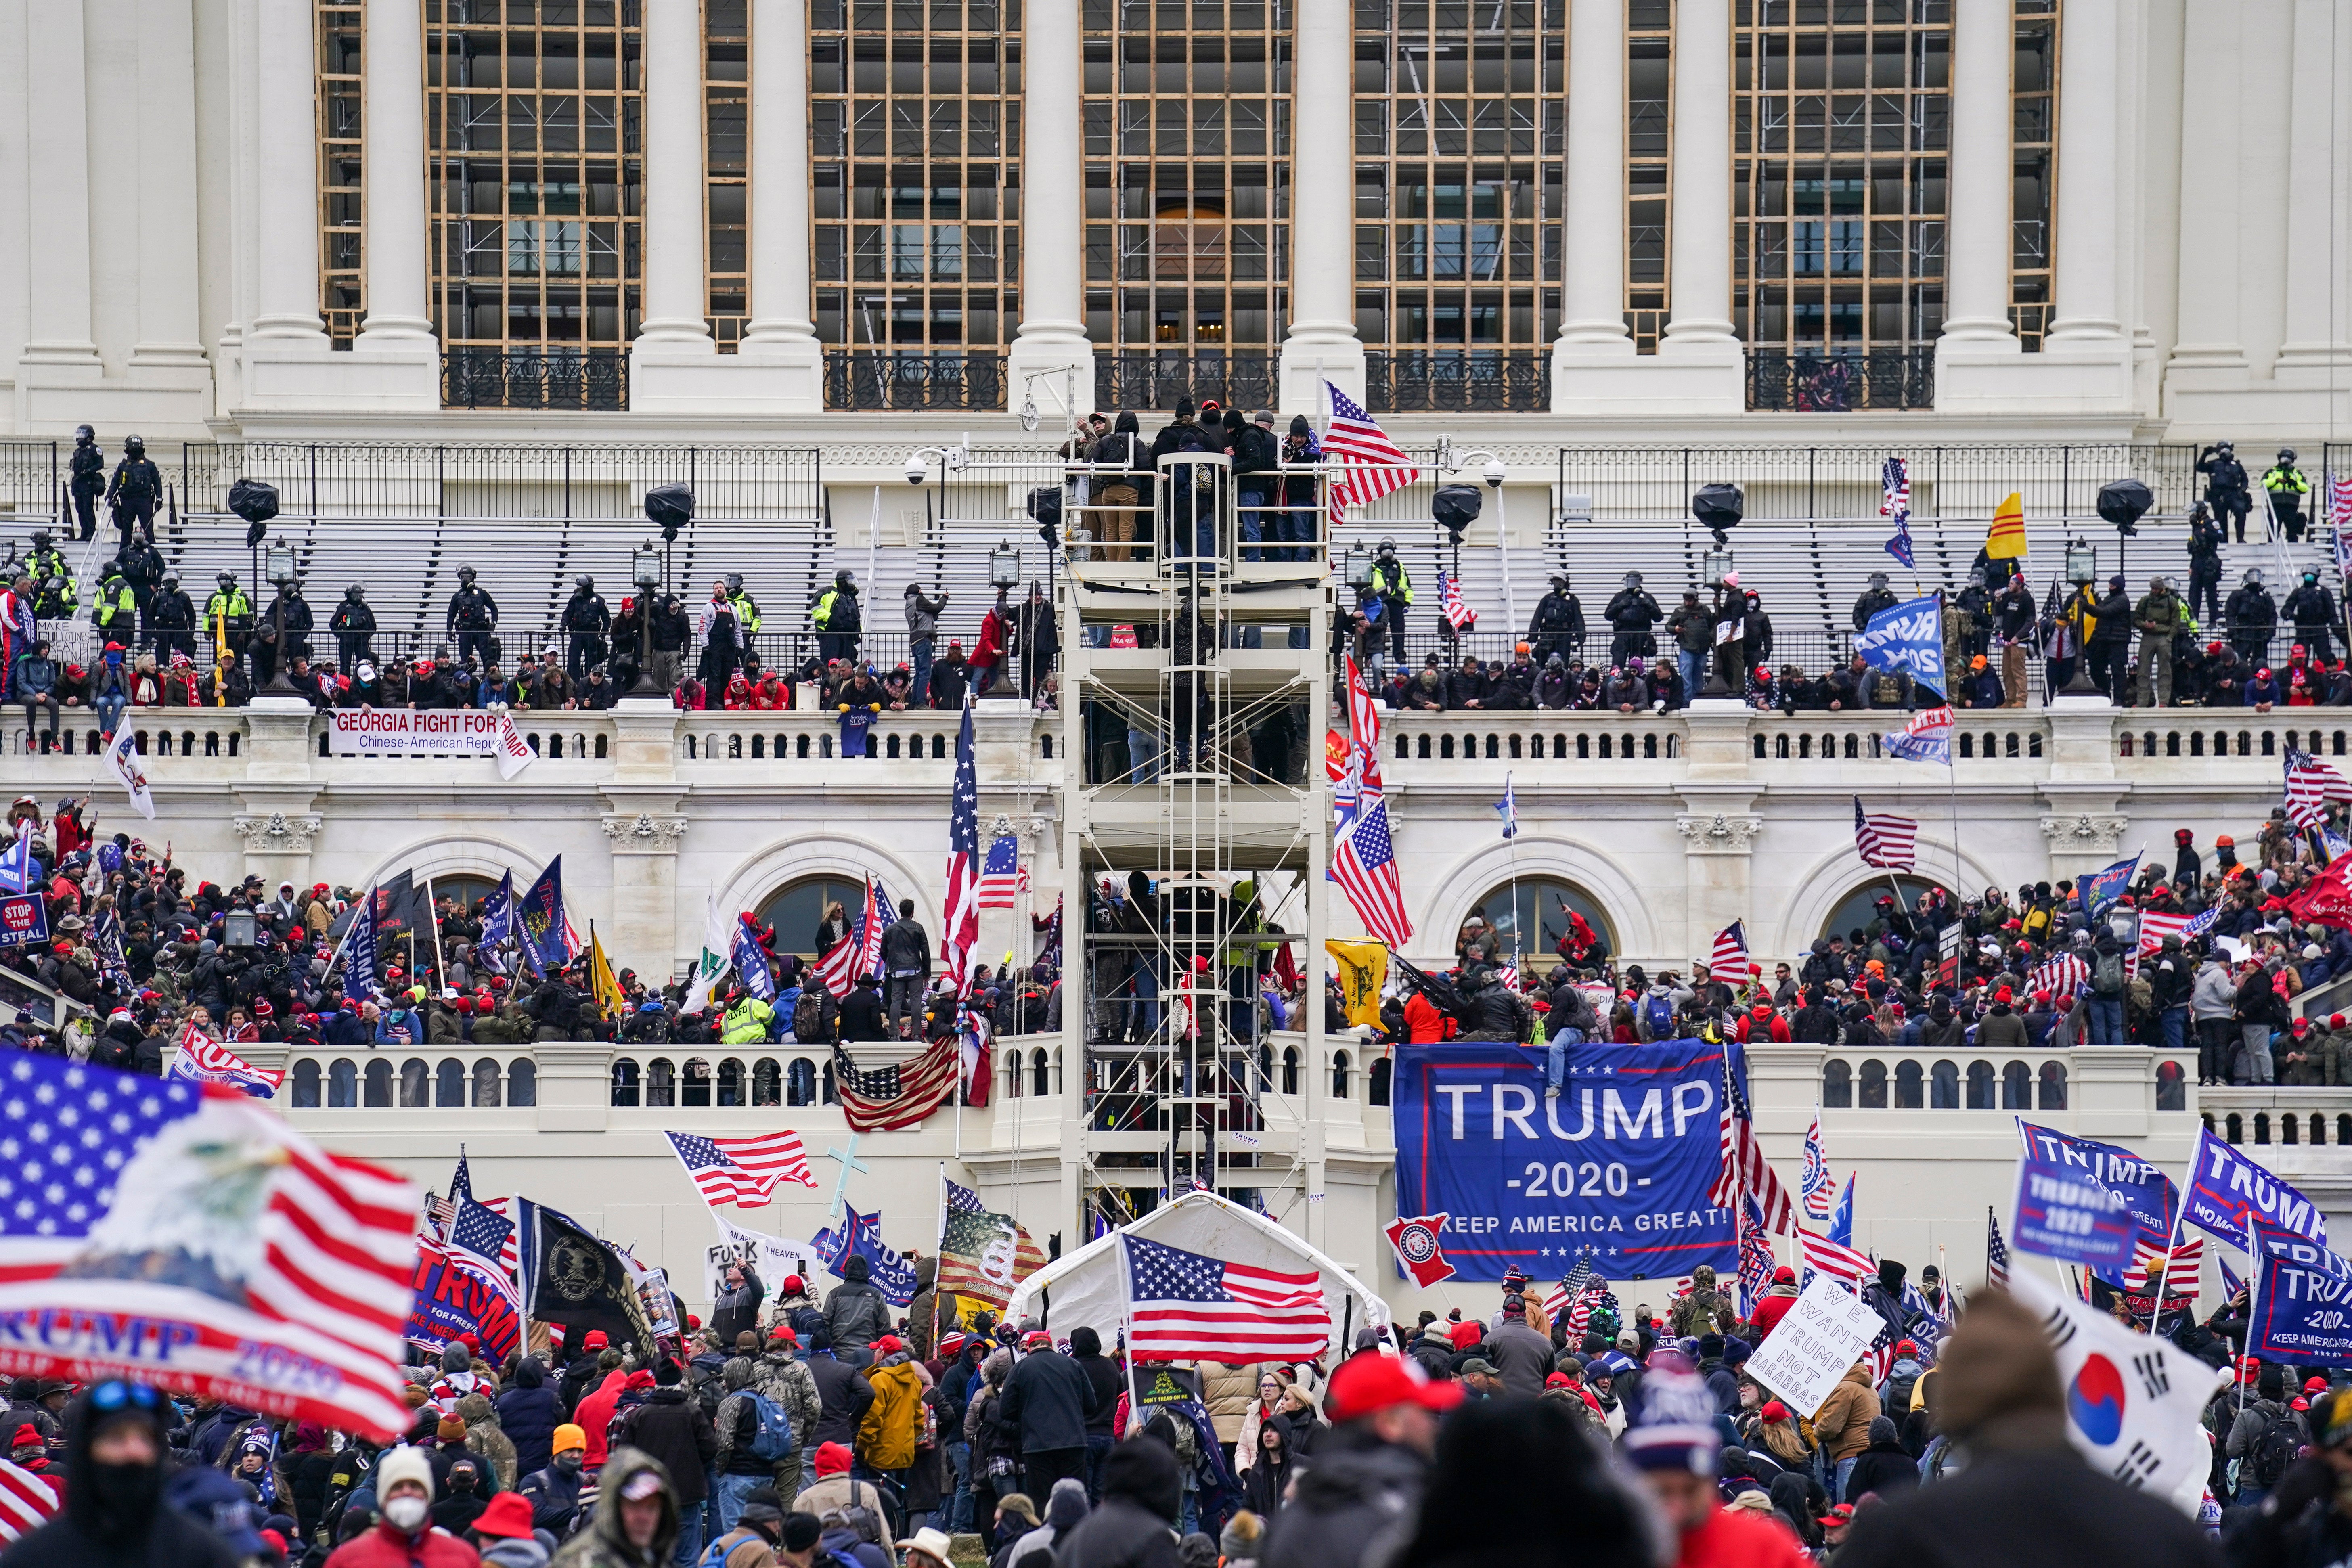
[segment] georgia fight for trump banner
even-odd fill
[[[1570,1054],[1568,1078],[1557,1099],[1544,1096],[1544,1047],[1461,1041],[1398,1047],[1394,1120],[1400,1212],[1448,1215],[1446,1255],[1465,1281],[1497,1281],[1513,1264],[1538,1279],[1557,1276],[1582,1257],[1608,1278],[1679,1277],[1703,1263],[1727,1273],[1738,1267],[1734,1215],[1708,1200],[1722,1158],[1718,1122],[1725,1068],[1723,1047],[1696,1039]]]
[[[2256,1219],[2252,1221],[2255,1269],[2246,1353],[2301,1364],[2352,1366],[2352,1264],[2306,1236]]]
[[[2248,1216],[2326,1244],[2325,1218],[2311,1200],[2206,1128],[2201,1130],[2194,1151],[2183,1218],[2222,1241],[2244,1248]]]

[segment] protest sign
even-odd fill
[[[1884,1325],[1878,1314],[1831,1277],[1818,1274],[1748,1362],[1746,1371],[1752,1379],[1780,1397],[1791,1409],[1810,1420],[1872,1343]]]
[[[705,1249],[703,1256],[704,1301],[714,1301],[725,1289],[724,1271],[730,1265],[749,1262],[761,1280],[768,1301],[781,1297],[782,1280],[797,1274],[814,1296],[814,1283],[820,1267],[819,1258],[807,1242],[761,1234],[731,1224],[713,1214],[721,1238]]]
[[[40,893],[0,898],[0,949],[47,943],[49,938],[46,900]]]
[[[2087,1173],[2058,1163],[2027,1156],[2020,1160],[2011,1243],[2017,1251],[2049,1257],[2114,1274],[2132,1260],[2135,1226],[2119,1195]]]

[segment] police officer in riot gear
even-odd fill
[[[846,569],[838,571],[832,584],[818,595],[812,607],[812,623],[819,634],[819,657],[826,661],[855,658],[862,626],[861,607],[853,572]],[[727,584],[729,610],[732,614],[734,585]]]
[[[2241,587],[2231,595],[2224,608],[2230,643],[2249,672],[2270,664],[2269,647],[2278,621],[2278,607],[2263,584],[2259,567],[2247,570]]]
[[[163,495],[160,470],[145,457],[142,438],[135,434],[125,437],[123,457],[116,469],[106,497],[121,537],[120,548],[126,547],[134,528],[152,542],[153,514]]]
[[[2221,597],[2217,589],[2221,574],[2221,551],[2227,536],[2208,505],[2200,501],[2190,516],[2188,551],[2189,559],[2189,607],[2191,616],[2201,616],[2209,622],[2221,620]]]
[[[372,609],[365,604],[363,586],[355,584],[348,586],[343,599],[331,616],[329,628],[337,637],[339,672],[351,677],[362,662],[373,660],[371,636],[376,628]]]
[[[64,619],[73,617],[79,606],[79,589],[66,557],[54,544],[52,534],[45,529],[33,533],[34,551],[25,572],[31,584],[35,615],[41,619]]]
[[[2296,454],[2293,448],[2280,448],[2274,467],[2263,475],[2262,482],[2270,500],[2274,517],[2288,542],[2301,542],[2305,526],[2302,506],[2310,488],[2309,480],[2295,466]]]
[[[2197,458],[2194,470],[2208,477],[2205,500],[2217,519],[2233,518],[2235,542],[2245,542],[2245,524],[2252,502],[2246,468],[2234,457],[2233,443],[2224,441],[2207,446]]]
[[[1400,559],[1393,538],[1381,539],[1371,568],[1370,593],[1381,605],[1381,616],[1387,627],[1391,662],[1402,669],[1405,658],[1405,612],[1414,601],[1409,574]]]
[[[583,574],[575,579],[575,590],[562,615],[561,625],[567,640],[566,671],[575,688],[585,684],[588,670],[606,659],[612,618],[605,602],[595,591],[593,578]]]
[[[1650,628],[1665,616],[1655,599],[1643,586],[1643,574],[1635,570],[1625,573],[1621,589],[1611,600],[1602,613],[1613,629],[1610,664],[1622,668],[1631,656],[1654,657],[1657,647]]]
[[[1894,606],[1900,602],[1889,587],[1887,574],[1874,571],[1869,575],[1867,590],[1856,599],[1853,611],[1853,626],[1858,632],[1864,630],[1872,617]]]
[[[2305,566],[2301,574],[2301,582],[2282,607],[2283,613],[2294,624],[2295,638],[2320,665],[2334,661],[2333,634],[2338,625],[2338,608],[2331,592],[2322,584],[2317,567]]]
[[[95,503],[106,488],[107,479],[103,451],[96,445],[94,428],[87,424],[77,426],[75,446],[71,457],[71,493],[79,525],[79,538],[85,542],[95,536]]]
[[[216,592],[208,599],[205,613],[205,627],[211,644],[207,653],[225,652],[235,661],[242,663],[253,622],[252,602],[239,586],[236,575],[225,570],[216,575]]]
[[[1569,574],[1558,572],[1550,576],[1550,590],[1538,605],[1526,637],[1531,647],[1533,662],[1540,668],[1555,652],[1565,660],[1578,657],[1588,632],[1580,600],[1570,590]]]
[[[194,657],[194,632],[197,623],[192,600],[181,588],[177,574],[165,573],[147,606],[143,625],[149,641],[153,645],[160,662],[167,665],[174,653]]]
[[[492,634],[498,623],[499,608],[493,596],[477,585],[475,569],[468,565],[458,568],[460,589],[451,596],[446,609],[445,630],[456,637],[456,657],[461,665],[470,658],[478,660],[483,668],[499,657]]]

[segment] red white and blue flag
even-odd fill
[[[707,1205],[715,1206],[722,1203],[742,1206],[766,1204],[780,1181],[790,1180],[812,1188],[816,1184],[799,1136],[788,1128],[750,1137],[718,1138],[672,1131],[665,1134]]]
[[[2309,752],[2290,747],[2284,752],[2284,805],[2289,817],[2298,828],[2309,829],[2322,825],[2329,803],[2352,802],[2352,784],[2337,769]]]
[[[1738,1042],[1725,1041],[1721,1103],[1719,1110],[1719,1171],[1708,1198],[1715,1206],[1732,1209],[1742,1194],[1756,1202],[1764,1224],[1772,1234],[1798,1234],[1795,1206],[1762,1152],[1755,1134],[1750,1106],[1746,1093],[1744,1053]]]
[[[1778,1262],[1753,1199],[1742,1199],[1738,1221],[1738,1280],[1739,1288],[1738,1311],[1743,1319],[1750,1317],[1768,1289]]]
[[[284,1070],[268,1071],[250,1065],[218,1042],[204,1035],[191,1022],[184,1026],[178,1041],[179,1048],[165,1076],[170,1078],[232,1087],[259,1099],[272,1100],[285,1078]]]
[[[36,1473],[0,1458],[0,1542],[13,1542],[36,1530],[60,1511],[62,1498],[62,1472]]]
[[[1017,837],[1011,835],[999,835],[991,838],[987,847],[980,886],[979,905],[980,909],[1014,909],[1020,883],[1024,880],[1020,871]]]
[[[1906,570],[1916,569],[1913,544],[1908,527],[1911,500],[1906,460],[1899,457],[1888,457],[1882,468],[1883,496],[1880,515],[1893,520],[1895,531],[1883,547]]]
[[[1475,623],[1475,616],[1465,605],[1458,580],[1439,570],[1438,580],[1443,614],[1451,627],[1457,632]]]
[[[956,765],[950,800],[950,850],[946,872],[941,949],[946,973],[953,978],[960,994],[968,992],[976,965],[979,926],[981,859],[977,816],[977,789],[972,704],[967,696],[956,744]]]
[[[1349,830],[1339,837],[1333,858],[1332,871],[1369,934],[1401,952],[1412,938],[1413,928],[1406,911],[1385,802],[1376,799],[1365,805]]]
[[[1837,1184],[1827,1165],[1820,1120],[1817,1112],[1807,1132],[1803,1147],[1803,1162],[1801,1178],[1801,1192],[1805,1216],[1816,1220],[1828,1220],[1836,1197]]]
[[[1865,814],[1858,796],[1853,797],[1855,839],[1857,850],[1864,864],[1881,869],[1910,870],[1916,868],[1917,821],[1887,814]]]
[[[1863,1281],[1876,1277],[1876,1265],[1865,1255],[1824,1236],[1801,1226],[1797,1230],[1802,1253],[1806,1285],[1813,1273],[1824,1273],[1858,1291]]]
[[[6,1174],[20,1200],[0,1206],[0,1320],[34,1327],[0,1343],[0,1373],[94,1383],[117,1377],[173,1392],[210,1394],[241,1407],[391,1441],[414,1423],[404,1400],[404,1338],[417,1256],[418,1189],[387,1169],[326,1152],[241,1091],[130,1074],[25,1052],[10,1052],[0,1072],[0,1110],[25,1148]]]
[[[1988,1215],[1987,1263],[1987,1285],[1989,1289],[2006,1289],[2009,1278],[2010,1254],[1994,1213],[1989,1208]],[[2227,1269],[2224,1264],[2224,1279],[2227,1286]]]
[[[1334,526],[1344,521],[1345,509],[1350,504],[1368,505],[1419,479],[1419,470],[1365,410],[1328,380],[1325,384],[1331,414],[1321,446],[1327,461],[1339,463],[1341,472],[1327,486],[1328,515]]]
[[[833,995],[839,997],[848,995],[863,976],[879,973],[880,952],[883,932],[897,921],[896,910],[877,880],[869,876],[863,905],[848,933],[815,963],[816,974]]]
[[[1120,1237],[1129,1303],[1129,1352],[1139,1362],[1201,1357],[1231,1363],[1312,1360],[1329,1347],[1331,1324],[1319,1270],[1283,1271],[1223,1260],[1129,1235]]]
[[[1714,938],[1708,965],[1711,973],[1720,979],[1727,973],[1734,977],[1725,984],[1745,983],[1749,961],[1748,948],[1745,939],[1743,921],[1735,921],[1731,925],[1718,931]]]

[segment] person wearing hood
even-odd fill
[[[878,1361],[866,1374],[876,1396],[858,1424],[856,1453],[870,1469],[887,1475],[904,1489],[907,1470],[913,1465],[924,1427],[924,1395],[932,1384],[929,1373],[896,1335],[887,1334],[875,1342],[873,1350]]]
[[[1091,1326],[1080,1324],[1070,1332],[1070,1359],[1090,1384],[1095,1400],[1085,1421],[1086,1447],[1085,1493],[1089,1499],[1100,1493],[1102,1468],[1117,1437],[1113,1428],[1118,1400],[1125,1386],[1120,1366],[1103,1354],[1098,1332]]]
[[[814,1447],[832,1443],[845,1447],[854,1443],[866,1412],[875,1399],[875,1391],[864,1373],[835,1354],[829,1328],[821,1323],[812,1331],[806,1364],[820,1398],[820,1410],[804,1449],[814,1453]]]
[[[1868,1428],[1868,1446],[1857,1458],[1845,1484],[1846,1494],[1853,1501],[1875,1493],[1882,1501],[1902,1490],[1919,1486],[1920,1479],[1916,1459],[1900,1444],[1895,1419],[1883,1414],[1872,1419]]]
[[[1044,1568],[1057,1562],[1056,1546],[1066,1542],[1091,1512],[1087,1486],[1075,1479],[1057,1480],[1048,1499],[1043,1521],[1003,1546],[991,1561],[991,1568]],[[1025,1494],[1013,1494],[1003,1501],[1025,1500]]]
[[[1324,1409],[1333,1426],[1318,1445],[1315,1461],[1298,1479],[1293,1500],[1273,1521],[1259,1555],[1260,1568],[1312,1568],[1367,1563],[1377,1542],[1391,1541],[1409,1525],[1423,1494],[1441,1414],[1462,1403],[1465,1392],[1458,1382],[1431,1382],[1403,1359],[1373,1354],[1351,1356],[1334,1372],[1326,1387]]]
[[[1257,1427],[1248,1467],[1241,1471],[1245,1507],[1265,1519],[1274,1519],[1283,1504],[1295,1468],[1286,1427],[1279,1422],[1267,1421]]]
[[[481,1489],[485,1495],[511,1489],[522,1475],[517,1448],[503,1430],[499,1415],[487,1394],[478,1392],[457,1401],[455,1413],[466,1425],[466,1447],[486,1464],[492,1481]]]
[[[516,1476],[528,1476],[546,1468],[551,1458],[551,1443],[556,1427],[563,1422],[563,1412],[556,1390],[547,1385],[545,1369],[535,1355],[525,1354],[517,1366],[511,1386],[497,1396],[496,1408],[499,1426],[514,1448]]]
[[[5,1554],[8,1563],[39,1568],[236,1568],[236,1558],[219,1538],[163,1500],[167,1407],[163,1397],[144,1386],[110,1380],[83,1394],[68,1415],[64,1507],[56,1516],[18,1541]]]
[[[843,1264],[843,1283],[828,1293],[823,1309],[835,1357],[852,1366],[863,1366],[870,1361],[870,1346],[889,1330],[891,1314],[888,1302],[880,1290],[869,1282],[870,1269],[867,1258],[854,1254]]]
[[[553,1568],[660,1568],[672,1562],[681,1529],[681,1508],[668,1472],[658,1460],[639,1449],[625,1447],[614,1450],[599,1481],[593,1519],[587,1529],[566,1542],[553,1560]]]
[[[1056,1539],[1055,1555],[1056,1568],[1180,1568],[1174,1527],[1181,1507],[1180,1479],[1174,1454],[1165,1444],[1151,1436],[1137,1436],[1117,1444],[1106,1460],[1102,1500],[1065,1537]],[[1332,1563],[1341,1559],[1326,1555],[1317,1561]]]
[[[1832,1390],[1814,1417],[1815,1430],[1824,1455],[1834,1466],[1832,1494],[1840,1500],[1846,1500],[1845,1485],[1855,1462],[1869,1445],[1870,1425],[1882,1412],[1869,1362],[1858,1362]]]
[[[1008,1434],[1017,1433],[1019,1452],[1032,1494],[1064,1478],[1083,1478],[1086,1468],[1087,1419],[1096,1413],[1098,1398],[1096,1383],[1072,1358],[1055,1352],[1050,1337],[1041,1331],[1031,1333],[1023,1354],[1007,1381],[995,1418]]]
[[[436,1489],[432,1463],[425,1451],[409,1446],[388,1449],[379,1460],[371,1478],[377,1520],[373,1528],[350,1539],[327,1559],[328,1568],[474,1568],[479,1560],[475,1551],[436,1525],[433,1516]]]
[[[1427,1495],[1446,1502],[1402,1523],[1402,1540],[1380,1559],[1396,1568],[1465,1568],[1505,1563],[1518,1568],[1644,1568],[1663,1561],[1654,1510],[1601,1448],[1584,1435],[1575,1413],[1559,1400],[1502,1402],[1468,1407],[1448,1420],[1438,1439]],[[1738,1553],[1706,1560],[1764,1566],[1779,1561],[1767,1556]],[[1328,1561],[1353,1567],[1359,1558],[1335,1555]]]
[[[652,1388],[639,1406],[625,1413],[617,1438],[662,1467],[668,1496],[677,1504],[674,1529],[683,1555],[689,1563],[701,1547],[705,1520],[702,1505],[709,1493],[708,1472],[719,1448],[711,1421],[685,1386],[677,1362],[664,1356],[656,1363]]]

